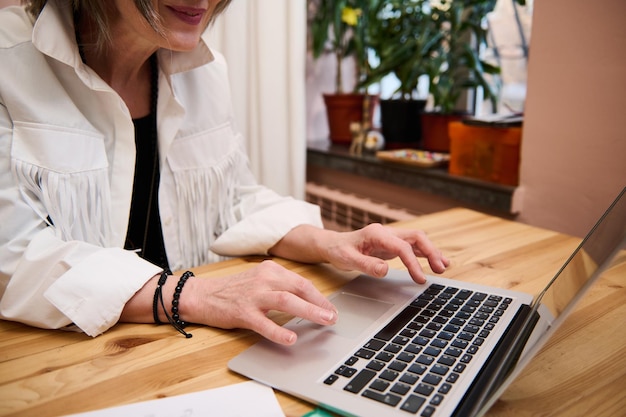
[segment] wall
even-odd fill
[[[520,185],[514,196],[514,208],[520,212],[519,221],[582,237],[626,184],[626,26],[622,23],[626,12],[626,0],[551,0],[535,2],[528,74],[528,84],[520,170]]]

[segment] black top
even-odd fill
[[[130,216],[125,247],[126,249],[135,250],[139,249],[139,256],[163,268],[168,268],[168,263],[164,246],[162,230],[160,220],[158,202],[159,167],[158,158],[158,150],[155,132],[156,128],[156,122],[153,114],[133,120],[135,128],[136,158],[135,171]]]

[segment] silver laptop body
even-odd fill
[[[326,327],[296,318],[284,325],[298,333],[298,340],[295,345],[286,348],[263,339],[231,360],[228,365],[231,370],[342,415],[351,416],[470,416],[484,413],[544,344],[614,257],[626,244],[626,199],[625,188],[543,291],[535,297],[524,293],[433,276],[423,285],[414,284],[406,271],[391,270],[384,280],[360,275],[329,297],[340,313],[336,325]]]

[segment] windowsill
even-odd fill
[[[348,146],[330,144],[326,141],[314,142],[309,141],[307,145],[307,176],[311,178],[311,173],[321,170],[339,173],[343,173],[374,181],[379,185],[389,184],[420,193],[420,195],[432,196],[446,201],[447,205],[458,205],[508,217],[512,217],[511,205],[512,197],[515,187],[449,174],[447,167],[429,168],[422,168],[381,160],[371,153],[365,153],[361,156],[351,155]]]

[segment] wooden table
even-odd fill
[[[122,324],[93,339],[82,334],[31,328],[20,324],[0,321],[0,416],[56,416],[214,388],[244,381],[242,377],[227,370],[226,361],[260,339],[257,334],[241,330],[228,331],[190,325],[194,338],[186,339],[169,326]],[[571,316],[489,412],[489,416],[626,416],[626,288],[626,256],[622,255],[594,286]],[[393,226],[423,229],[453,262],[445,275],[452,278],[517,289],[534,294],[552,277],[564,260],[578,244],[580,239],[463,209],[454,209],[398,223]],[[281,264],[311,279],[325,293],[329,293],[357,274],[338,272],[325,265],[305,265],[279,260]],[[196,274],[208,278],[238,272],[254,265],[260,259],[253,257],[227,261],[196,269]],[[277,391],[277,398],[287,416],[299,417],[311,410],[313,406]],[[289,318],[278,313],[274,318],[281,323]],[[391,267],[402,268],[398,260],[392,260]]]

